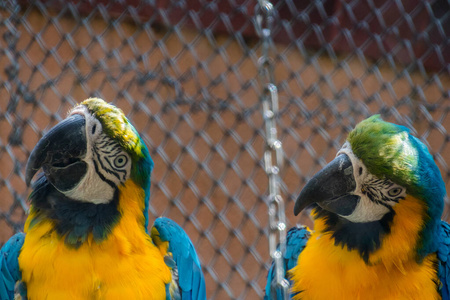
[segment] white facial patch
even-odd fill
[[[359,223],[377,221],[390,211],[390,207],[392,207],[401,200],[406,197],[406,189],[401,186],[396,184],[389,180],[376,177],[369,172],[364,164],[352,151],[350,143],[347,141],[338,152],[337,155],[346,154],[352,162],[354,178],[356,183],[356,188],[353,194],[359,196],[360,200],[352,214],[345,216],[341,216],[352,222]]]
[[[97,204],[106,203],[112,200],[117,186],[123,183],[130,177],[131,165],[131,157],[122,148],[117,142],[110,138],[103,132],[102,125],[88,110],[85,106],[79,104],[70,114],[80,114],[85,117],[86,123],[87,152],[83,160],[88,165],[87,172],[78,185],[71,190],[63,192],[65,195],[73,199],[85,202],[89,202]]]
[[[352,214],[343,217],[350,221],[356,223],[362,223],[376,221],[381,220],[384,215],[390,211],[387,207],[376,203],[369,200],[365,197],[361,196],[361,199]],[[359,193],[354,193],[357,194]]]

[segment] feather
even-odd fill
[[[24,241],[25,237],[25,233],[17,233],[9,239],[7,243],[4,245],[0,251],[0,294],[0,299],[5,300],[14,298],[14,291],[16,282],[21,279],[21,273],[19,267],[18,257]]]
[[[157,218],[151,231],[151,236],[153,241],[160,249],[163,254],[171,256],[172,260],[164,259],[169,262],[168,266],[175,270],[178,277],[177,284],[179,288],[182,300],[206,299],[206,291],[204,279],[199,259],[192,243],[183,229],[172,220],[165,218]],[[176,267],[173,267],[172,261],[175,262]]]
[[[439,244],[437,254],[439,267],[438,265],[438,275],[440,283],[439,285],[439,289],[443,299],[450,299],[450,265],[448,261],[450,250],[450,225],[442,220],[440,229]]]
[[[284,264],[285,278],[289,279],[289,271],[297,265],[297,261],[300,254],[304,249],[311,234],[309,230],[306,226],[297,226],[290,229],[287,234],[286,241],[286,247],[284,255]],[[275,283],[275,267],[273,262],[268,273],[267,280],[267,284],[265,290],[265,295],[264,299],[268,300],[271,299],[281,299],[282,296],[276,295]]]

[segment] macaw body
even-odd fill
[[[136,215],[142,214],[143,208],[142,196],[143,190],[130,180],[120,188],[118,210],[122,212],[122,216],[109,235],[98,244],[92,235],[88,235],[86,241],[76,247],[62,239],[54,228],[51,220],[44,220],[31,225],[37,214],[32,212],[25,225],[25,230],[26,235],[23,248],[19,256],[19,262],[22,272],[22,281],[26,283],[27,296],[32,299],[166,299],[166,287],[171,281],[171,273],[169,267],[165,264],[162,253],[152,242]]]
[[[377,115],[362,122],[351,132],[347,141],[338,153],[337,157],[307,183],[296,202],[294,211],[296,215],[307,206],[313,205],[314,231],[310,232],[306,227],[294,227],[288,232],[285,259],[286,278],[291,282],[291,299],[449,299],[450,268],[447,264],[450,247],[450,226],[441,220],[445,188],[439,171],[427,149],[419,140],[410,135],[406,128],[382,121]],[[277,299],[272,266],[266,288],[266,299]]]
[[[395,224],[388,239],[383,241],[383,246],[371,256],[367,264],[356,250],[350,251],[346,248],[335,245],[335,241],[331,234],[323,234],[327,227],[324,220],[315,220],[315,229],[298,259],[297,264],[291,271],[293,283],[292,289],[296,291],[304,291],[299,294],[300,299],[439,299],[438,284],[437,256],[435,252],[427,256],[420,263],[415,260],[415,250],[408,245],[414,245],[418,237],[410,234],[403,225],[419,227],[421,223],[413,217]]]
[[[35,181],[30,197],[31,201],[30,213],[25,224],[24,234],[20,234],[2,248],[2,283],[0,293],[3,299],[12,299],[15,282],[20,281],[19,290],[24,298],[33,299],[206,299],[204,279],[195,249],[183,229],[167,218],[157,218],[149,235],[147,231],[147,217],[150,181],[150,175],[153,165],[147,149],[137,133],[121,111],[100,99],[92,98],[73,109],[69,117],[44,136],[33,151],[27,166],[27,183],[42,166],[44,174]]]

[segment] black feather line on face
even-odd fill
[[[33,220],[31,220],[30,227],[42,220],[49,219],[53,221],[55,230],[60,237],[65,239],[65,244],[78,249],[86,240],[89,233],[92,233],[95,241],[99,243],[107,237],[119,220],[121,215],[118,209],[119,198],[118,189],[116,189],[113,198],[109,203],[103,204],[97,204],[73,200],[56,190],[47,180],[45,176],[41,176],[35,183],[33,187],[33,191],[30,196],[35,216]]]
[[[377,204],[382,205],[390,209],[392,207],[387,203],[393,202],[397,203],[405,198],[402,196],[389,196],[384,194],[382,190],[383,189],[387,190],[392,187],[394,183],[388,180],[375,179],[363,184],[362,191],[365,196],[371,201]]]
[[[106,182],[109,185],[114,189],[116,189],[117,188],[115,184],[115,183],[110,180],[106,179],[106,178],[99,170],[99,168],[96,160],[93,160],[94,166],[95,167],[95,171],[102,181]],[[105,170],[104,166],[102,166],[102,169]],[[99,160],[101,164],[101,160],[99,158]]]
[[[331,232],[335,241],[335,245],[345,247],[350,251],[353,250],[357,250],[367,265],[369,262],[369,255],[380,248],[383,237],[390,233],[390,229],[395,213],[389,206],[390,212],[384,215],[382,219],[376,221],[364,223],[354,223],[346,219],[325,210],[319,207],[315,208],[316,215],[316,219],[321,218],[325,220],[326,227],[325,232]]]
[[[99,174],[97,162],[99,163],[102,170],[116,177],[120,181],[125,181],[126,176],[127,172],[124,170],[119,169],[114,166],[113,165],[110,160],[113,159],[121,153],[122,151],[119,144],[118,145],[115,141],[106,139],[106,140],[102,142],[96,147],[92,150],[96,157],[96,161],[94,160],[96,171],[102,179],[106,178],[101,174]],[[109,166],[104,165],[103,159]],[[118,175],[122,172],[122,176]],[[110,150],[104,150],[108,148]]]

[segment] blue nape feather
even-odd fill
[[[289,279],[288,271],[297,265],[297,261],[300,254],[303,251],[310,236],[310,232],[307,230],[306,226],[297,226],[290,229],[287,234],[286,241],[286,247],[284,255],[284,268],[285,274],[284,278]],[[275,271],[274,264],[273,262],[269,270],[267,278],[267,282],[265,290],[265,300],[276,299],[283,299],[278,294],[275,287]],[[291,295],[292,298],[295,295]],[[289,280],[290,284],[292,282]]]
[[[8,241],[2,248],[0,251],[0,268],[1,272],[0,283],[0,299],[14,299],[14,294],[15,286],[16,282],[21,279],[21,273],[19,268],[18,257],[24,241],[25,237],[25,233],[18,233],[11,237]]]
[[[167,218],[157,218],[154,223],[153,228],[157,230],[161,241],[170,243],[167,251],[171,253],[178,272],[178,283],[180,295],[182,300],[194,300],[206,299],[206,290],[205,283],[199,260],[197,254],[193,245],[189,238],[183,229],[173,221]]]

